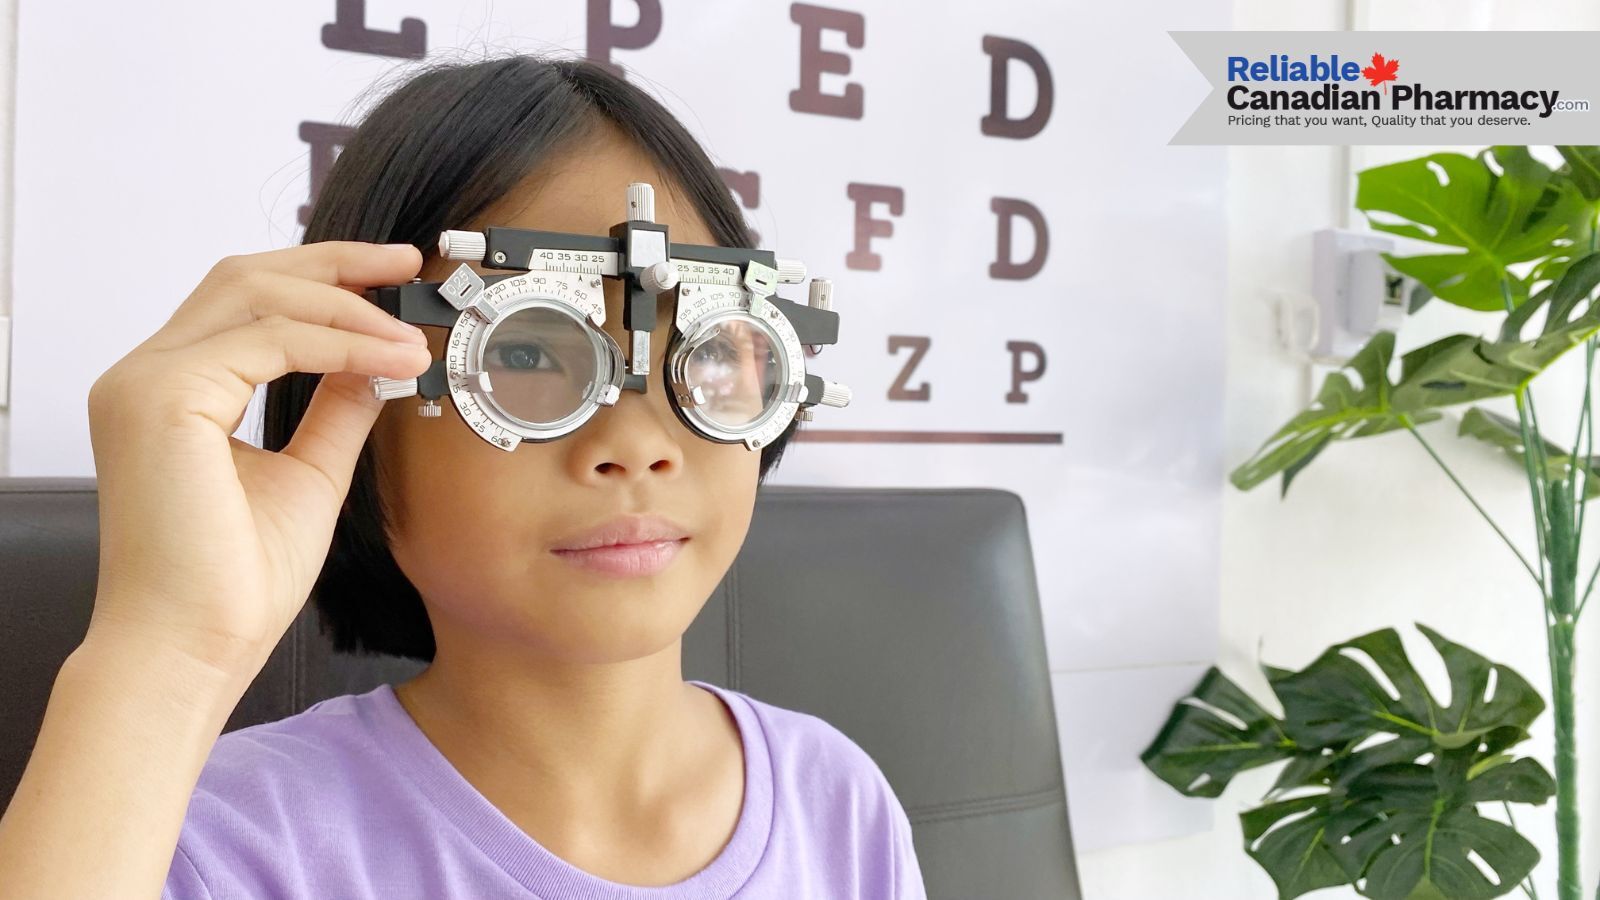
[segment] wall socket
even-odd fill
[[[1400,243],[1392,236],[1377,232],[1324,228],[1313,234],[1312,296],[1316,306],[1316,324],[1307,351],[1313,360],[1330,364],[1342,364],[1379,331],[1397,331],[1406,316],[1408,295],[1415,281],[1394,271],[1383,259],[1381,254],[1396,251]]]

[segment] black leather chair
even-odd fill
[[[817,714],[851,737],[878,762],[907,810],[930,899],[1075,900],[1080,897],[1066,808],[1035,577],[1023,503],[1016,494],[994,489],[863,489],[769,486],[761,491],[747,540],[736,561],[684,639],[684,676],[731,687],[773,704]],[[33,745],[56,672],[87,629],[97,578],[98,530],[95,479],[0,479],[0,721],[0,788],[8,804]],[[423,666],[415,661],[333,653],[308,603],[228,721],[226,731],[291,715],[322,699],[408,678]]]

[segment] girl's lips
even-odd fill
[[[688,538],[675,540],[633,544],[620,544],[583,550],[553,550],[554,554],[575,566],[609,576],[625,578],[652,575],[665,570],[677,556]]]

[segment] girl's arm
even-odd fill
[[[213,743],[260,665],[243,660],[227,668],[154,641],[138,641],[92,632],[68,657],[57,675],[33,753],[0,825],[0,898],[159,898],[191,796]]]
[[[403,283],[420,270],[421,255],[415,246],[326,241],[220,260],[160,330],[111,367],[90,387],[88,409],[98,485],[99,578],[87,637],[60,668],[28,767],[0,824],[0,898],[156,898],[160,894],[199,774],[231,711],[303,606],[325,559],[357,457],[383,404],[368,388],[370,376],[414,377],[432,364],[425,335],[344,288]],[[256,388],[293,371],[323,375],[287,447],[271,453],[234,437]]]

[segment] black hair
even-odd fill
[[[622,76],[586,60],[520,54],[483,60],[432,62],[391,91],[367,113],[349,136],[319,190],[301,243],[341,240],[412,244],[429,253],[442,229],[463,227],[535,172],[543,162],[567,150],[607,121],[637,143],[698,211],[718,246],[753,247],[751,232],[729,188],[703,148],[661,103]],[[431,662],[435,649],[433,630],[418,592],[401,571],[388,548],[389,512],[379,489],[379,464],[370,435],[360,454],[326,560],[310,595],[324,629],[338,652],[384,654]],[[286,446],[304,414],[321,375],[293,372],[267,385],[261,446],[275,452]],[[797,427],[797,420],[761,452],[758,487],[778,462]]]

